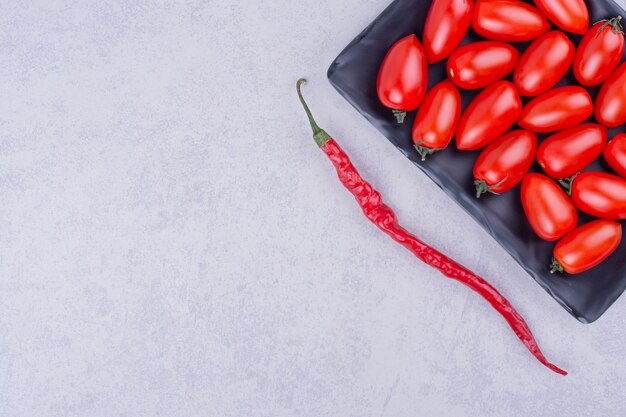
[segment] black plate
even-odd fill
[[[375,88],[378,69],[387,51],[396,41],[405,36],[415,32],[421,40],[423,28],[431,0],[396,0],[345,48],[328,69],[328,77],[332,85],[368,120],[379,130],[408,158],[412,161],[486,229],[545,290],[576,318],[584,323],[591,323],[600,317],[622,293],[626,287],[626,263],[623,256],[626,250],[626,238],[612,256],[596,268],[579,275],[550,275],[549,270],[554,243],[544,242],[535,235],[525,218],[519,195],[519,186],[501,196],[490,195],[477,200],[474,194],[472,171],[473,164],[479,152],[458,152],[453,144],[446,150],[433,155],[425,162],[421,162],[411,140],[411,128],[415,115],[410,113],[404,125],[397,125],[391,112],[378,101]],[[618,15],[626,15],[622,9],[610,0],[587,1],[592,22]],[[446,77],[445,60],[429,67],[429,86],[436,84]],[[592,163],[588,170],[610,171],[603,160]],[[462,91],[464,108],[478,92]],[[463,43],[479,41],[484,39],[470,30]],[[577,84],[571,70],[559,85]],[[585,215],[580,215],[580,224],[588,222],[591,218]],[[568,34],[577,45],[582,37]],[[610,129],[610,137],[624,129]],[[522,51],[529,43],[516,44]],[[595,97],[597,88],[587,89]],[[533,171],[540,171],[536,165]]]

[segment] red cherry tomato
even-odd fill
[[[459,123],[456,136],[457,148],[461,150],[475,150],[483,147],[504,134],[515,122],[521,111],[522,103],[513,85],[507,81],[499,81],[482,90],[469,105],[463,114]]]
[[[620,22],[623,17],[619,16],[612,19],[596,23],[585,35],[580,43],[575,57],[573,71],[578,82],[585,86],[595,86],[605,81],[618,65],[623,54],[624,48],[624,36]]]
[[[561,31],[550,31],[540,37],[531,44],[522,55],[516,67],[513,79],[520,96],[535,96],[544,93],[557,84],[565,75],[573,62],[575,54],[575,48],[572,42]]]
[[[422,157],[424,161],[428,155],[447,147],[455,133],[458,122],[460,118],[462,105],[460,93],[451,81],[445,80],[432,88],[427,94],[418,112],[413,126],[412,135],[416,150]]]
[[[583,212],[599,218],[619,220],[626,219],[626,180],[614,175],[609,174],[602,172],[583,172],[572,181],[571,188],[571,198],[577,208]]]
[[[626,178],[626,134],[620,133],[614,137],[604,150],[604,157],[607,162],[614,171],[624,178]]]
[[[529,41],[535,39],[547,31],[550,27],[549,22],[537,8],[529,4],[515,0],[478,0],[475,5],[474,13],[472,21],[472,28],[480,35],[488,39],[506,42],[520,42]]]
[[[622,238],[622,227],[620,223],[609,220],[597,220],[580,227],[568,234],[560,241],[556,245],[554,251],[554,260],[552,266],[551,272],[566,272],[570,274],[578,274],[588,270],[598,265],[611,255],[618,247]]]
[[[595,124],[583,124],[572,128],[568,129],[555,134],[543,141],[539,147],[537,154],[537,159],[540,165],[549,176],[556,179],[561,179],[568,178],[578,173],[594,161],[602,152],[606,144],[608,133],[605,127]]]
[[[593,103],[589,94],[584,88],[577,86],[566,86],[553,89],[533,99],[524,107],[518,120],[518,124],[525,129],[543,133],[558,131],[577,125],[587,119],[593,112]]]
[[[523,207],[527,218],[531,226],[537,235],[542,239],[548,241],[553,241],[560,238],[575,228],[578,221],[578,214],[573,204],[570,199],[562,189],[551,179],[541,174],[531,173],[526,175],[522,183],[521,190],[521,198]]]
[[[471,24],[473,8],[473,0],[434,0],[431,4],[426,20],[423,37],[424,45],[429,64],[435,63],[449,56],[461,42],[465,36]]]
[[[426,93],[428,81],[428,71],[426,58],[423,47],[415,35],[409,35],[395,43],[388,52],[383,61],[377,78],[377,91],[380,101],[387,107],[393,109],[399,123],[403,122],[406,112],[414,110],[420,105]]]
[[[589,25],[589,13],[584,0],[534,0],[536,4],[546,17],[557,26],[566,31],[579,34],[585,34]]]
[[[473,171],[478,199],[485,192],[500,194],[513,188],[522,180],[533,162],[538,142],[536,134],[523,130],[517,130],[508,133],[485,148],[481,153],[475,163]]]
[[[518,61],[520,54],[518,50],[512,46],[502,42],[485,41],[467,44],[454,51],[447,61],[447,72],[450,79],[459,87],[465,89],[478,89],[483,88],[508,75],[515,67]]]
[[[623,63],[609,76],[600,89],[596,98],[595,111],[595,118],[606,127],[616,127],[626,122],[626,63]]]

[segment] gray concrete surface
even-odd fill
[[[0,24],[0,416],[312,416],[625,416],[626,410],[625,296],[594,325],[580,325],[555,303],[488,235],[337,95],[325,79],[326,67],[344,46],[387,5],[383,0],[253,1],[46,1],[2,2]],[[299,75],[311,79],[306,93],[320,123],[338,137],[364,175],[380,188],[408,228],[495,283],[526,316],[547,355],[572,373],[566,379],[548,372],[531,357],[500,318],[482,300],[418,262],[367,223],[313,143],[293,88]]]

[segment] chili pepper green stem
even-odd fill
[[[299,98],[306,113],[312,129],[313,133],[313,137],[317,145],[320,147],[324,146],[331,138],[329,134],[318,126],[308,106],[303,97],[301,90],[301,86],[307,82],[306,79],[299,79],[297,82],[296,87]]]
[[[550,266],[550,273],[553,274],[557,272],[559,273],[563,273],[564,272],[564,268],[563,267],[556,259],[557,258],[553,258],[552,262]]]

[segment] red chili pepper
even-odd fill
[[[381,194],[362,178],[346,154],[329,134],[317,125],[301,93],[301,86],[307,81],[301,78],[297,83],[297,92],[311,125],[315,142],[327,156],[336,169],[338,176],[345,188],[353,194],[366,217],[380,229],[394,240],[409,250],[421,261],[437,269],[445,275],[466,285],[479,294],[499,312],[525,346],[540,362],[553,371],[566,376],[567,372],[550,363],[542,353],[530,329],[524,319],[513,307],[507,299],[503,296],[489,283],[466,268],[420,240],[399,225],[395,214],[392,209],[383,202]]]

